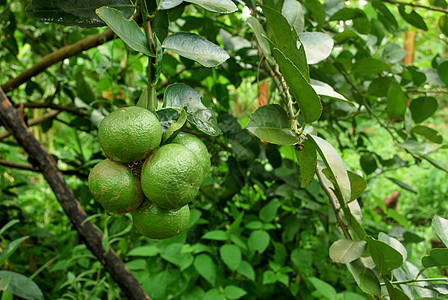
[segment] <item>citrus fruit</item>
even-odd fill
[[[141,187],[140,181],[126,165],[106,159],[95,166],[88,176],[88,186],[95,200],[101,204],[105,210],[111,213],[115,213],[122,214],[134,210],[140,205],[144,198],[144,197]]]
[[[115,161],[127,163],[145,159],[160,143],[162,136],[162,129],[158,120],[154,114],[145,108],[134,106],[118,109],[105,117],[99,126],[98,137],[100,145],[108,158]]]
[[[211,164],[210,160],[210,156],[206,146],[199,138],[194,135],[182,132],[179,132],[176,137],[172,141],[172,143],[179,144],[183,145],[193,152],[197,157],[199,161],[202,168],[202,172],[203,178],[202,183],[207,179],[210,169]]]
[[[146,200],[141,207],[134,211],[134,225],[140,233],[150,238],[157,239],[162,239],[176,236],[185,230],[189,224],[190,214],[189,206],[185,205],[177,210],[170,210],[159,207]]]
[[[156,205],[168,209],[178,209],[193,200],[197,195],[202,179],[202,169],[198,160],[195,154],[183,145],[177,144],[168,144],[159,148],[149,157],[145,161],[142,168],[141,177],[142,189],[147,198]]]

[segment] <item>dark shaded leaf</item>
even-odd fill
[[[304,188],[309,185],[315,175],[317,163],[317,154],[315,146],[313,142],[309,140],[305,140],[302,144],[302,149],[300,150],[296,149],[295,152],[297,160],[299,164],[300,170],[300,184],[302,188]]]
[[[37,300],[44,299],[43,294],[41,290],[34,281],[25,276],[15,272],[7,271],[0,271],[0,290],[5,290],[17,296],[22,298],[27,299]]]
[[[399,5],[398,9],[400,14],[406,22],[416,27],[425,31],[429,30],[428,29],[426,24],[423,19],[414,9],[409,13],[406,12],[406,7],[403,5]]]
[[[358,198],[362,195],[365,190],[367,186],[367,183],[365,179],[364,181],[364,178],[357,174],[353,172],[349,171],[347,171],[349,176],[351,191],[351,198],[350,196],[351,201],[352,201]]]
[[[347,265],[349,270],[352,274],[356,282],[361,289],[365,292],[369,294],[376,295],[380,295],[381,293],[380,283],[374,272],[370,269],[366,267],[360,259],[358,259]]]
[[[213,286],[215,285],[216,277],[216,266],[212,259],[209,255],[205,254],[201,254],[197,256],[196,257],[194,261],[194,266],[198,273],[205,279]]]
[[[417,194],[417,191],[411,186],[397,179],[389,177],[387,177],[388,179],[394,183],[402,188],[411,192]]]
[[[40,0],[33,0],[26,10],[29,17],[38,18],[44,21],[56,23],[69,26],[92,27],[106,26],[105,22],[96,15],[95,10],[103,6],[119,9],[127,20],[133,15],[135,8],[130,2],[129,0],[60,0],[56,1]]]
[[[374,261],[379,273],[382,275],[390,273],[393,270],[400,267],[403,263],[403,256],[396,250],[389,245],[383,242],[376,240],[369,236],[366,237],[366,238],[373,261]]]
[[[395,120],[403,120],[407,108],[406,103],[406,97],[402,89],[400,84],[396,81],[392,80],[389,85],[387,93],[388,107],[388,113],[391,118]]]
[[[443,141],[443,136],[437,131],[433,129],[423,125],[416,125],[418,126],[413,127],[411,131],[412,134],[415,134],[420,135],[424,137],[428,140],[434,143],[441,144]]]
[[[437,110],[438,106],[438,102],[436,98],[432,97],[420,97],[411,101],[410,106],[410,108],[409,106],[412,115],[412,119],[417,123],[421,123],[422,122],[433,115]]]
[[[446,248],[435,248],[437,249],[432,249],[429,256],[424,256],[422,259],[422,265],[426,268],[437,266],[448,266],[448,249]]]

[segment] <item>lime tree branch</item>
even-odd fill
[[[351,240],[352,238],[348,230],[348,228],[344,221],[340,212],[340,209],[338,209],[338,202],[333,193],[324,183],[323,174],[317,167],[316,170],[316,174],[318,178],[320,184],[322,188],[327,195],[330,201],[330,203],[334,211],[338,224],[347,240]]]
[[[381,0],[382,2],[386,2],[388,3],[401,5],[410,6],[414,8],[421,8],[429,10],[441,12],[447,14],[448,14],[448,10],[444,9],[440,7],[424,5],[416,3],[412,3],[408,2],[391,0]]]
[[[129,299],[149,299],[149,298],[136,279],[115,252],[111,249],[104,249],[102,243],[102,236],[90,221],[86,221],[87,216],[67,184],[63,176],[52,157],[30,131],[19,111],[14,107],[0,87],[0,119],[7,130],[12,133],[17,141],[24,149],[40,170],[52,189],[58,201],[64,210],[67,216],[82,239],[90,250],[105,267]]]

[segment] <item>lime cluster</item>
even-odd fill
[[[168,238],[179,234],[187,228],[190,217],[189,203],[197,196],[200,187],[208,177],[210,166],[210,156],[204,143],[197,137],[191,134],[180,132],[168,144],[160,145],[162,140],[162,128],[156,116],[148,110],[140,107],[133,106],[119,109],[106,116],[99,126],[98,139],[107,159],[97,164],[89,174],[88,183],[89,188],[95,200],[101,204],[104,209],[110,213],[122,214],[133,212],[134,224],[139,232],[148,237],[158,239]]]

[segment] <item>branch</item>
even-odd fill
[[[447,14],[448,14],[448,10],[439,7],[423,5],[416,3],[412,3],[400,1],[390,0],[382,0],[380,1],[385,2],[393,4],[397,4],[401,5],[410,6],[414,8],[418,7],[419,8],[423,8],[429,10],[441,12]]]
[[[42,72],[52,65],[65,59],[79,54],[84,51],[106,43],[114,38],[114,32],[110,29],[106,29],[106,30],[91,37],[83,39],[73,44],[64,47],[56,51],[45,56],[30,68],[25,70],[16,77],[11,79],[0,87],[6,93],[7,93],[13,90],[33,77]]]
[[[352,238],[344,221],[341,214],[340,213],[340,209],[338,209],[338,205],[337,198],[336,200],[333,193],[324,183],[323,175],[319,168],[316,168],[316,173],[320,184],[322,188],[327,195],[330,201],[331,206],[332,206],[339,226],[342,230],[344,234],[344,235],[347,239],[352,240]]]
[[[32,126],[37,125],[43,123],[48,120],[55,118],[60,112],[61,111],[55,110],[51,110],[51,111],[44,114],[43,115],[33,119],[28,122],[28,126]],[[5,138],[9,137],[11,134],[9,131],[5,130],[5,131],[0,132],[0,140],[2,140]]]
[[[1,88],[0,89],[0,118],[7,130],[13,134],[17,141],[25,150],[33,161],[34,160],[52,189],[57,199],[79,235],[84,241],[86,245],[90,250],[105,267],[129,299],[149,299],[149,298],[136,279],[113,250],[103,248],[101,235],[90,221],[86,221],[87,216],[67,184],[53,159],[40,142],[36,139],[20,116],[18,110],[14,108]]]

